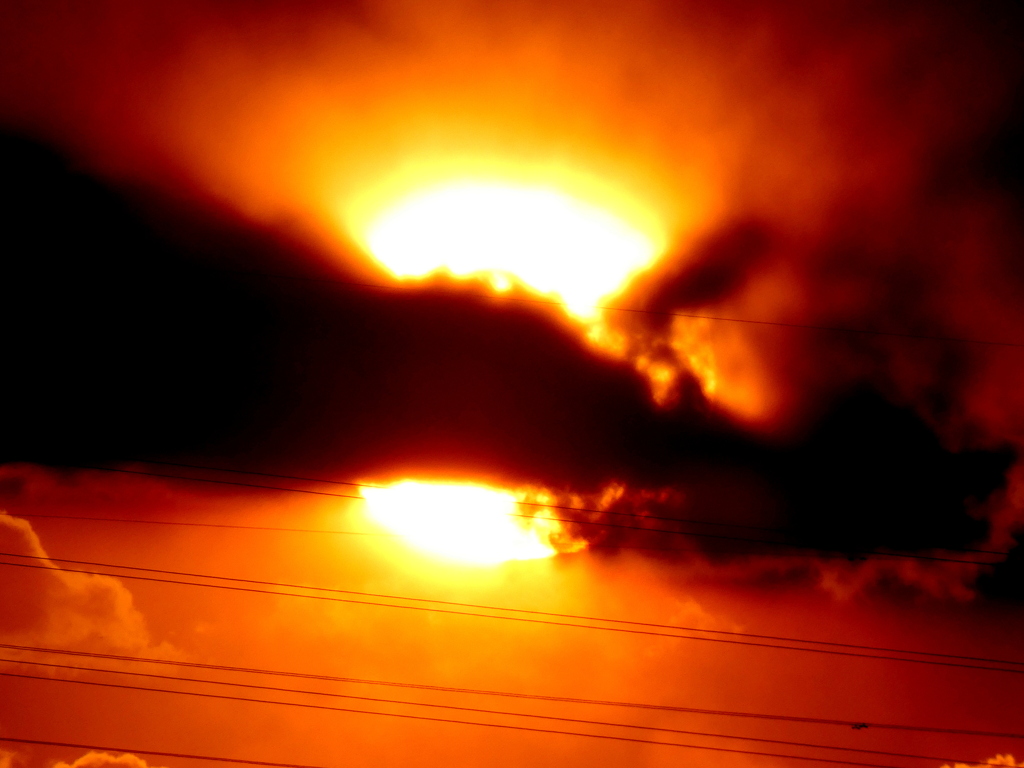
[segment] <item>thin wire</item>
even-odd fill
[[[527,623],[615,632],[629,634],[711,642],[783,650],[799,651],[857,658],[894,661],[1007,673],[1024,674],[1024,668],[1018,669],[984,666],[932,659],[919,659],[844,651],[827,648],[815,648],[783,645],[767,642],[763,643],[720,637],[708,637],[661,632],[645,629],[574,623],[522,616],[497,615],[418,605],[406,605],[324,595],[283,592],[252,587],[184,581],[132,574],[111,573],[81,569],[63,568],[63,572],[99,575],[142,581],[208,588],[285,597],[293,597],[351,604],[403,609],[452,615],[505,620]],[[573,618],[573,615],[486,606],[479,606],[486,609],[512,611],[547,616]],[[195,578],[206,578],[276,586],[274,582],[195,574]],[[1,566],[48,570],[54,570],[53,566],[22,563],[0,562]],[[583,617],[592,620],[634,625],[676,628],[669,625],[647,625],[641,622],[628,622],[624,620]],[[464,605],[420,598],[381,595],[384,599],[405,600],[456,605]],[[373,596],[367,593],[294,585],[294,588]],[[176,574],[180,572],[152,569],[137,569],[151,572]],[[109,565],[105,567],[135,569],[131,566]],[[31,559],[45,559],[37,556],[13,555]],[[999,661],[995,663],[1023,664],[1017,661]],[[939,655],[926,652],[904,651],[924,655]],[[817,643],[813,640],[794,640],[794,642]],[[688,631],[707,631],[699,628]]]
[[[713,746],[669,742],[616,735],[569,731],[503,723],[490,723],[394,712],[383,712],[305,703],[288,702],[192,691],[182,691],[144,686],[133,686],[125,684],[37,676],[6,672],[0,672],[0,676],[51,682],[69,683],[99,687],[173,694],[212,699],[299,707],[308,709],[380,716],[422,721],[437,722],[529,732],[561,735],[710,751],[717,752],[855,766],[859,768],[899,768],[894,766],[845,760],[834,758],[815,757]]]
[[[847,551],[821,548],[803,544],[754,539],[716,534],[678,531],[593,521],[547,517],[543,520],[607,528],[613,528],[688,537],[702,538],[797,549],[813,552],[839,553],[846,557],[874,557],[911,559],[985,566],[999,565],[999,561],[993,562],[948,558],[910,553]],[[365,501],[365,497],[305,489],[298,489],[208,478],[184,477],[137,470],[80,465],[65,465],[71,468],[146,476],[183,481],[226,485]],[[509,516],[534,520],[536,516],[516,513],[505,513]]]
[[[502,611],[530,615],[609,623],[650,628],[704,633],[723,636],[810,644],[849,649],[919,655],[968,661],[1024,666],[1024,661],[933,652],[911,649],[825,641],[787,636],[778,636],[744,632],[712,629],[573,614],[416,597],[317,586],[178,571],[100,562],[0,552],[0,556],[15,557],[47,562],[55,562],[130,570],[168,575],[210,579],[291,589],[299,589],[393,600],[402,600],[463,608]]]
[[[914,754],[747,736],[733,735],[645,725],[490,709],[455,705],[380,698],[303,689],[287,688],[245,683],[120,670],[116,670],[6,658],[0,658],[0,662],[23,664],[76,671],[95,672],[191,683],[207,684],[274,692],[340,698],[374,703],[395,704],[509,717],[519,717],[601,727],[626,728],[679,735],[749,741],[782,746],[839,751],[889,757],[929,760],[948,763],[970,763],[967,759]],[[274,702],[283,706],[308,706],[303,704],[288,702]]]
[[[602,305],[591,305],[586,308],[615,312],[696,319],[794,329],[812,330],[837,333],[876,336],[914,340],[937,341],[1017,348],[1024,348],[1024,343],[933,335],[816,325],[699,314]],[[412,293],[423,289],[418,286],[386,285],[307,276],[267,273],[251,270],[221,268],[224,271],[267,278],[333,284],[358,289],[368,289]],[[561,301],[505,295],[499,296],[477,292],[459,291],[464,295],[485,299],[567,308],[567,304]]]
[[[463,608],[490,610],[541,616],[603,622],[623,625],[693,632],[765,640],[811,644],[850,649],[920,655],[961,660],[1024,666],[1024,661],[933,652],[910,649],[815,640],[788,636],[780,636],[712,629],[610,618],[470,603],[455,601],[396,595],[344,589],[214,575],[90,561],[0,552],[0,556],[15,557],[47,562],[58,562],[187,577],[211,579],[292,589],[299,589],[393,600],[402,600]]]
[[[1011,733],[872,722],[863,720],[843,720],[698,708],[635,702],[616,701],[445,686],[336,676],[280,670],[240,667],[165,659],[121,655],[0,643],[0,648],[18,651],[180,667],[238,673],[401,688],[430,691],[566,703],[663,711],[679,713],[769,720],[860,729],[892,730],[1000,738],[1024,739],[1024,733]]]
[[[173,521],[141,519],[98,517],[25,513],[19,511],[14,516],[23,518],[92,521],[119,523],[211,528],[298,533],[351,535],[372,536],[395,538],[402,538],[400,534],[381,532],[350,531],[321,529],[309,529],[269,526],[261,526]]]

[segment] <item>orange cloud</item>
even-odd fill
[[[84,648],[125,652],[168,652],[168,647],[154,648],[143,615],[134,607],[132,593],[115,577],[68,572],[51,562],[38,537],[28,522],[3,512],[0,516],[0,551],[42,559],[6,558],[11,562],[33,567],[5,566],[4,578],[0,582],[0,603],[6,608],[0,615],[0,636],[7,642],[18,644]]]
[[[998,754],[991,758],[987,759],[984,763],[980,763],[975,766],[971,766],[967,764],[961,763],[955,764],[954,768],[985,768],[988,766],[1006,766],[1010,768],[1017,768],[1024,766],[1024,762],[1016,762],[1012,754]],[[950,768],[949,764],[942,767],[945,768]]]
[[[69,763],[62,761],[55,763],[53,768],[156,768],[149,765],[145,760],[130,753],[125,753],[118,755],[114,755],[104,752],[91,751]]]

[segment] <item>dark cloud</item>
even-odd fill
[[[824,416],[807,440],[787,454],[785,463],[786,487],[794,509],[793,527],[808,542],[857,551],[885,547],[900,549],[930,549],[955,548],[967,542],[983,540],[987,533],[987,522],[965,514],[965,502],[980,503],[1004,483],[1004,474],[1013,461],[1013,452],[965,451],[954,454],[943,447],[935,434],[912,412],[893,406],[872,393],[858,393],[846,399]]]
[[[474,476],[601,501],[611,483],[629,487],[614,509],[770,527],[791,542],[844,550],[1009,547],[1024,521],[1020,474],[1008,469],[1024,441],[1023,357],[1017,348],[784,327],[871,329],[908,335],[1020,341],[1024,318],[1021,11],[1019,3],[645,3],[628,12],[585,3],[451,3],[423,15],[418,4],[167,1],[140,10],[122,0],[108,0],[87,12],[54,3],[19,4],[0,21],[0,120],[58,143],[107,180],[90,175],[39,144],[10,136],[1,139],[3,251],[0,460],[69,463],[162,458],[333,477]],[[673,199],[665,216],[695,219],[660,267],[635,281],[621,302],[663,314],[609,314],[609,336],[619,335],[623,352],[599,355],[557,308],[479,297],[485,286],[438,279],[418,290],[376,290],[350,284],[386,280],[337,241],[336,201],[416,151],[447,152],[449,140],[461,151],[526,148],[522,158],[589,161]],[[984,584],[991,592],[1013,593],[1016,555]],[[647,544],[650,538],[623,530],[594,538],[609,547]],[[679,312],[768,320],[763,326],[671,317]],[[719,556],[735,545],[696,543]]]
[[[916,550],[964,546],[986,539],[987,522],[971,512],[1000,487],[1013,454],[1003,450],[951,452],[924,419],[865,388],[839,398],[800,436],[783,441],[749,436],[716,412],[694,386],[674,409],[656,409],[631,367],[594,356],[554,309],[480,297],[472,284],[407,291],[365,290],[344,282],[344,272],[325,270],[320,256],[291,247],[281,235],[99,183],[34,143],[9,137],[3,141],[5,254],[3,321],[10,335],[0,393],[7,404],[1,449],[5,459],[66,463],[167,458],[326,477],[379,479],[406,474],[443,477],[475,476],[514,484],[535,483],[566,493],[597,493],[612,480],[634,489],[675,489],[669,496],[624,496],[616,509],[778,528],[783,540],[850,551],[882,547]],[[729,290],[715,272],[722,261],[741,273],[766,242],[757,228],[726,230],[694,269],[703,290]],[[593,538],[604,547],[680,544],[678,539],[622,531]],[[712,554],[751,551],[734,543],[695,540]],[[988,585],[1006,593],[1014,571],[1008,564]]]
[[[106,458],[118,454],[187,445],[233,423],[259,375],[254,342],[263,323],[256,306],[218,274],[199,268],[180,250],[174,250],[140,219],[136,210],[121,195],[68,165],[65,159],[29,141],[5,135],[0,142],[4,247],[0,321],[5,329],[2,433],[0,452],[4,459]]]
[[[669,258],[665,269],[643,275],[631,286],[630,293],[637,298],[636,304],[654,312],[671,312],[687,308],[700,307],[720,300],[736,291],[760,258],[772,248],[772,237],[769,227],[756,221],[745,221],[724,227],[686,253]]]

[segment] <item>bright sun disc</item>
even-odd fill
[[[401,535],[418,548],[447,559],[474,564],[494,564],[510,560],[523,560],[550,557],[557,553],[548,538],[558,524],[543,518],[519,518],[515,499],[510,493],[472,485],[431,484],[412,481],[404,481],[389,487],[364,487],[361,492],[367,503],[369,516],[379,524]]]
[[[661,248],[656,239],[608,211],[552,188],[481,182],[461,182],[432,187],[403,197],[371,221],[364,238],[370,253],[397,277],[422,277],[442,269],[458,277],[477,275],[488,276],[496,290],[507,290],[515,280],[543,294],[559,296],[573,315],[591,318],[600,299],[616,293],[633,274],[651,265]]]

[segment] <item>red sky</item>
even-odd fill
[[[1020,12],[1010,4],[461,2],[97,2],[86,8],[50,1],[9,4],[0,15],[0,162],[3,167],[5,365],[0,463],[0,767],[176,768],[220,757],[333,768],[350,765],[813,765],[800,756],[908,768],[1024,758],[1022,569],[1024,402]],[[599,208],[659,240],[656,259],[631,273],[588,315],[560,303],[605,267],[605,256],[573,251],[465,277],[448,261],[422,280],[398,280],[395,267],[366,243],[373,218],[409,194],[481,180],[534,194],[538,188]],[[368,521],[356,486],[404,480],[482,484],[542,500],[565,525],[553,557],[469,567],[421,551]],[[374,714],[111,687],[112,683],[360,710]],[[210,669],[211,665],[403,683],[393,686]],[[452,615],[469,605],[520,609],[528,621]],[[483,214],[529,234],[532,221],[511,206]],[[600,705],[580,699],[651,704],[661,709]],[[294,584],[392,597],[301,590]],[[384,716],[393,712],[474,724]]]

